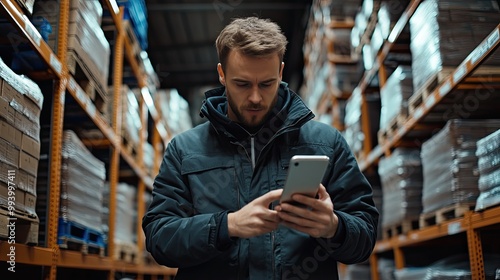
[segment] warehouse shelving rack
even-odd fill
[[[468,253],[471,268],[472,279],[476,280],[485,279],[484,248],[499,254],[500,248],[489,235],[497,236],[500,231],[500,206],[496,206],[479,212],[471,210],[465,212],[463,216],[448,220],[432,225],[416,229],[383,239],[378,240],[373,253],[370,258],[371,280],[380,280],[378,261],[381,257],[387,257],[394,260],[396,270],[406,267],[412,251],[425,249],[427,256],[432,256],[449,241],[464,245]],[[461,63],[424,98],[420,104],[415,107],[391,136],[387,137],[385,141],[372,148],[370,136],[370,123],[368,108],[365,97],[362,99],[361,116],[363,124],[362,129],[365,135],[364,151],[358,161],[361,170],[368,175],[375,173],[378,160],[383,156],[389,156],[394,148],[407,145],[414,146],[422,143],[423,138],[414,138],[413,132],[425,127],[426,117],[430,116],[445,100],[449,102],[454,96],[456,89],[476,89],[486,91],[500,88],[500,79],[497,72],[489,76],[474,76],[475,71],[482,69],[482,65],[497,49],[500,43],[500,23],[491,32]],[[388,77],[388,73],[384,65],[385,60],[396,45],[398,39],[422,0],[412,0],[408,5],[392,29],[388,38],[382,46],[374,60],[372,68],[365,72],[354,90],[359,92],[364,96],[374,78],[378,78],[379,87],[383,87]],[[329,100],[334,106],[338,98],[333,92],[326,91],[321,100]],[[329,24],[328,28],[344,28],[344,25]],[[500,96],[491,101],[499,105]],[[431,137],[432,132],[437,132],[435,127],[426,137]],[[330,60],[332,64],[345,62],[341,61]],[[499,93],[497,92],[489,92],[493,96]],[[318,113],[322,114],[327,112],[324,110]],[[335,127],[339,126],[332,122]]]
[[[120,114],[121,110],[121,89],[124,56],[132,68],[141,89],[140,110],[142,127],[140,133],[142,141],[146,141],[145,136],[148,113],[152,117],[154,125],[152,139],[155,150],[155,159],[161,156],[159,150],[169,142],[170,136],[167,123],[160,116],[160,112],[155,106],[147,86],[147,76],[139,66],[141,62],[132,52],[130,38],[125,35],[122,18],[123,10],[119,8],[114,0],[105,0],[101,1],[110,11],[117,33],[114,49],[113,82],[113,112],[111,124],[107,122],[90,99],[69,72],[66,66],[62,62],[66,61],[67,40],[70,0],[60,0],[59,25],[57,54],[42,40],[41,36],[14,0],[0,0],[0,7],[12,23],[29,42],[38,55],[49,67],[47,75],[53,78],[55,84],[52,99],[52,120],[50,142],[50,190],[48,206],[47,229],[48,234],[46,247],[15,244],[16,262],[22,264],[49,267],[47,279],[56,279],[58,268],[88,269],[108,272],[108,279],[115,279],[115,272],[133,273],[140,279],[147,275],[154,279],[158,277],[170,278],[177,270],[157,265],[140,263],[133,264],[115,260],[108,256],[88,255],[74,251],[60,250],[57,241],[57,228],[59,211],[61,155],[65,100],[67,92],[71,95],[106,138],[101,143],[86,141],[89,145],[109,145],[111,150],[111,157],[108,169],[110,188],[110,203],[108,244],[108,252],[113,252],[114,246],[113,238],[114,232],[116,200],[116,186],[119,178],[119,162],[121,156],[135,172],[138,178],[138,194],[144,193],[147,189],[152,190],[152,179],[145,170],[142,159],[142,147],[139,147],[136,159],[125,150],[120,136],[121,132]],[[142,215],[144,214],[144,203],[142,195],[138,195],[137,232],[143,231],[140,227]],[[5,261],[11,245],[4,241],[0,241],[0,260]],[[143,248],[142,234],[138,234],[137,245],[140,253]],[[158,170],[157,159],[153,169]]]

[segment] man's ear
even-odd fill
[[[226,86],[225,77],[222,67],[221,63],[218,63],[217,66],[217,71],[219,76],[219,80],[222,85],[225,86]]]

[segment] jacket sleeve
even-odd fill
[[[147,249],[158,263],[171,267],[188,267],[208,261],[221,253],[217,245],[217,234],[220,222],[226,213],[202,214],[196,214],[193,207],[190,191],[181,173],[181,157],[176,149],[175,138],[169,144],[166,151],[158,174],[154,181],[153,198],[142,220],[142,225],[145,235]]]
[[[379,213],[374,204],[372,187],[358,167],[356,160],[344,138],[337,131],[335,144],[333,165],[329,175],[326,187],[333,201],[334,210],[342,225],[338,230],[343,232],[337,232],[333,238],[329,240],[320,240],[325,244],[329,244],[323,248],[329,248],[330,253],[336,260],[346,264],[358,263],[366,260],[372,252],[377,238],[377,230]]]

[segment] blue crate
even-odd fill
[[[60,216],[58,224],[58,245],[66,245],[68,241],[73,242],[79,243],[83,245],[87,245],[93,247],[105,248],[105,244],[104,239],[104,234],[98,231],[84,226],[76,222],[67,220],[61,217]]]
[[[142,49],[146,50],[148,45],[147,32],[148,27],[147,14],[147,10],[146,5],[144,0],[117,0],[117,4],[124,7],[124,19],[130,20],[134,31],[140,44]]]

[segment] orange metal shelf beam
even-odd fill
[[[52,266],[52,258],[53,250],[50,248],[46,248],[33,246],[29,246],[24,244],[18,244],[12,245],[5,241],[0,241],[0,261],[9,261],[9,256],[6,255],[10,253],[10,247],[13,246],[15,247],[15,262],[18,263],[43,266]]]
[[[387,141],[385,145],[375,147],[364,161],[360,161],[359,165],[361,170],[365,170],[375,162],[379,157],[383,155],[384,151],[388,150],[401,140],[406,133],[413,129],[431,110],[435,106],[475,70],[500,44],[500,23],[471,53],[450,75],[430,94],[407,120],[404,126],[399,129],[392,138]]]
[[[38,31],[24,14],[21,9],[15,1],[9,0],[0,0],[0,5],[6,12],[14,24],[21,32],[30,42],[32,46],[36,51],[39,55],[49,66],[52,72],[59,78],[65,77],[65,74],[63,72],[63,65],[60,61],[56,55],[51,49],[45,42]]]

